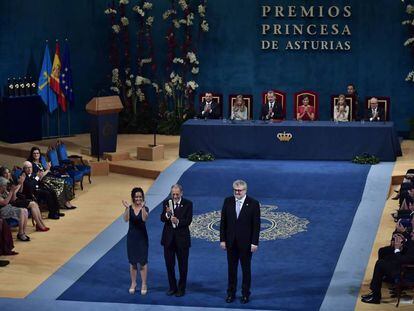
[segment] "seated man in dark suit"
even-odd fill
[[[381,121],[385,121],[384,110],[380,107],[378,107],[378,99],[374,97],[369,100],[370,106],[370,107],[367,112],[367,116],[366,119],[371,122]]]
[[[276,102],[276,97],[273,91],[268,91],[267,96],[267,102],[262,106],[261,117],[262,120],[280,120],[284,119],[285,116],[284,116],[282,104]]]
[[[361,301],[365,303],[379,304],[381,300],[381,290],[383,278],[386,277],[391,280],[396,280],[399,276],[402,263],[403,264],[414,264],[414,232],[411,232],[409,239],[405,238],[403,234],[397,233],[394,234],[391,246],[393,251],[386,250],[388,251],[382,250],[380,255],[381,257],[376,262],[374,269],[372,280],[370,285],[371,293],[362,296]]]
[[[217,102],[213,101],[213,97],[211,92],[207,92],[206,94],[205,92],[205,99],[200,105],[199,113],[198,116],[199,118],[212,119],[217,119],[221,117],[220,106]]]
[[[27,200],[35,199],[35,201],[39,202],[45,202],[48,208],[49,212],[48,218],[53,219],[58,219],[66,214],[59,212],[59,207],[56,195],[54,192],[46,188],[40,181],[39,176],[35,175],[33,171],[32,163],[26,160],[23,165],[23,171],[22,175],[24,179],[22,192]]]

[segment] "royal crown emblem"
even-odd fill
[[[277,139],[278,137],[279,141],[284,142],[289,142],[293,137],[294,136],[290,133],[286,133],[285,131],[282,133],[278,133],[277,135]]]

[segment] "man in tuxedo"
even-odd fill
[[[245,181],[241,180],[237,180],[233,182],[234,196],[228,197],[224,200],[221,214],[220,231],[220,245],[222,249],[227,251],[228,273],[228,284],[226,302],[230,303],[234,301],[237,287],[237,274],[238,262],[240,261],[242,269],[242,291],[241,304],[249,303],[251,279],[251,261],[252,255],[258,248],[260,228],[260,205],[258,201],[246,195],[247,191],[247,185]]]
[[[213,119],[217,119],[221,117],[220,108],[219,104],[217,102],[213,101],[213,97],[211,92],[207,92],[206,94],[205,92],[205,100],[200,104],[199,118]]]
[[[384,112],[382,108],[378,106],[378,99],[374,97],[369,100],[370,106],[367,113],[367,118],[365,118],[371,122],[382,121],[386,120],[385,119],[384,116]]]
[[[355,85],[350,83],[350,84],[347,85],[347,95],[348,99],[350,96],[352,99],[352,109],[352,119],[356,120],[363,119],[364,117],[364,111],[363,107],[362,109],[359,108],[359,104],[358,95]]]
[[[165,223],[162,234],[161,243],[164,247],[164,255],[168,276],[169,285],[168,296],[174,295],[180,297],[185,295],[187,277],[188,265],[189,249],[191,245],[191,240],[189,227],[192,221],[193,211],[193,206],[192,202],[182,197],[183,193],[181,185],[176,184],[171,187],[171,198],[164,201],[161,216],[161,221]],[[177,258],[180,277],[177,285],[177,281],[175,275],[175,258]]]
[[[40,177],[33,173],[32,163],[26,160],[23,164],[23,172],[22,174],[24,179],[23,184],[23,189],[22,191],[25,196],[25,198],[29,200],[34,199],[39,202],[45,202],[48,208],[49,212],[48,218],[53,219],[58,219],[66,214],[59,212],[59,207],[56,195],[53,191],[46,188],[41,185],[40,181]]]
[[[386,277],[391,280],[395,280],[399,277],[401,265],[404,264],[414,264],[414,232],[411,232],[410,238],[406,239],[403,234],[394,233],[392,243],[391,245],[393,249],[392,253],[388,251],[386,252],[382,251],[381,257],[376,262],[374,269],[372,280],[370,284],[371,293],[362,296],[361,301],[365,303],[375,304],[379,304],[381,300],[381,290],[383,278]]]
[[[271,120],[276,119],[280,120],[284,119],[282,104],[276,102],[276,97],[273,91],[268,91],[267,94],[267,102],[262,106],[261,117],[262,120]]]

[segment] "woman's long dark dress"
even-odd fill
[[[132,207],[133,206],[129,206],[129,229],[127,235],[127,251],[129,263],[137,268],[137,264],[144,266],[148,261],[148,236],[145,223],[142,218],[142,209],[136,216]],[[147,213],[149,212],[148,207],[145,207]]]

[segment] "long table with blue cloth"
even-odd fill
[[[181,132],[179,156],[185,158],[196,152],[211,153],[217,158],[250,159],[308,160],[351,160],[356,156],[366,153],[376,156],[382,161],[395,161],[397,157],[402,155],[400,143],[393,122],[350,122],[336,123],[332,121],[292,121],[270,122],[252,120],[248,121],[210,120],[193,119],[187,121],[182,125]]]

